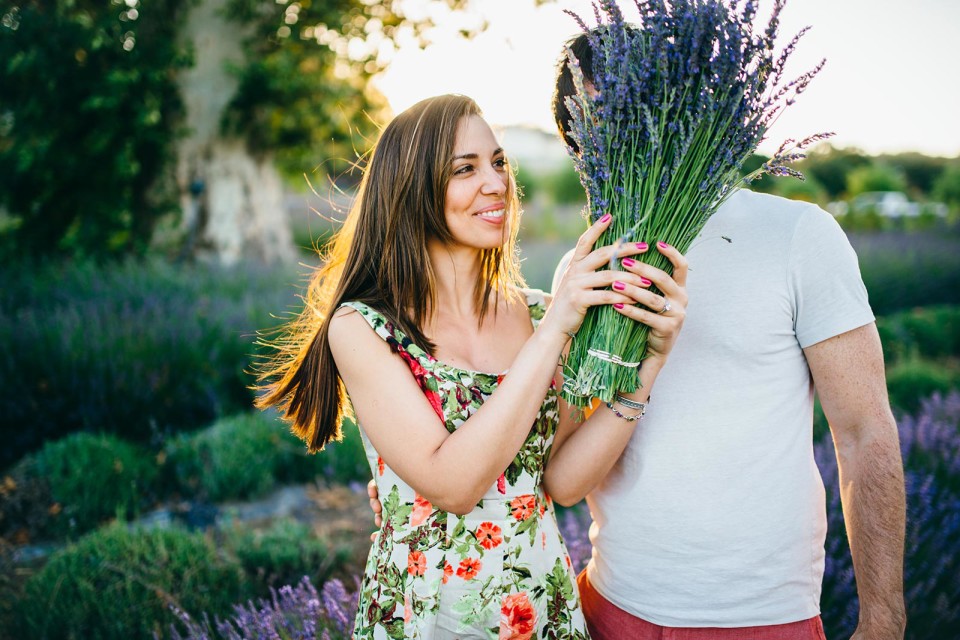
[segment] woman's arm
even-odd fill
[[[560,421],[544,478],[545,488],[553,500],[566,507],[578,502],[604,478],[622,453],[639,421],[627,421],[602,404],[584,421],[579,421],[574,410],[561,400]],[[674,267],[673,277],[658,269],[636,261],[624,260],[624,268],[646,279],[647,284],[635,291],[625,282],[625,291],[647,307],[625,306],[617,311],[649,326],[647,357],[643,361],[640,371],[641,386],[634,392],[622,396],[636,402],[647,403],[656,380],[679,333],[684,319],[687,300],[686,289],[687,261],[674,247],[658,244],[657,249],[670,260]],[[615,403],[614,407],[624,415],[634,415],[638,412]],[[653,282],[664,294],[662,298],[645,289]],[[663,297],[670,302],[670,310],[662,315],[655,312],[663,307]],[[557,369],[557,383],[562,385],[562,369]]]
[[[639,253],[639,247],[590,249],[609,223],[609,218],[591,226],[581,237],[577,250],[577,261],[540,324],[516,356],[505,379],[481,408],[453,433],[448,432],[417,385],[406,364],[370,328],[362,317],[348,308],[340,309],[331,320],[329,332],[330,348],[360,423],[379,455],[408,484],[437,507],[456,513],[468,513],[511,462],[523,445],[555,373],[556,363],[571,333],[577,330],[588,307],[603,304],[632,305],[638,300],[625,292],[608,289],[616,281],[622,281],[636,292],[644,287],[641,275],[620,271],[599,271],[613,256]]]

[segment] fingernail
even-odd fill
[[[652,284],[652,281],[643,277],[641,277],[641,282],[643,285],[644,286],[648,286]]]
[[[625,285],[621,282],[618,281],[614,282],[613,287],[616,291],[617,290],[621,291],[625,289]]]
[[[637,249],[641,251],[644,251],[648,249],[648,244],[645,242],[637,242],[636,245]]]
[[[663,248],[663,249],[670,248],[670,245],[662,241],[661,241],[657,243],[658,247]]]
[[[612,215],[608,213],[601,217],[598,222],[603,223],[605,223],[611,219]]]
[[[616,303],[612,306],[617,309],[623,309],[624,307],[625,306],[621,303]]]
[[[623,260],[622,258],[622,263],[624,266],[631,267],[635,265],[636,261],[632,259],[628,258],[624,258]]]

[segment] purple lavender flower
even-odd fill
[[[908,619],[907,638],[952,638],[951,630],[960,629],[960,394],[953,393],[946,397],[936,394],[922,404],[922,410],[915,416],[904,416],[899,421],[901,449],[904,461],[907,502],[907,518],[904,577]],[[826,563],[821,606],[827,637],[848,637],[857,624],[858,606],[852,562],[846,538],[840,501],[837,463],[831,438],[826,438],[815,445],[814,454],[823,477],[827,495],[828,535],[826,542]]]
[[[597,26],[590,30],[583,19],[571,13],[584,31],[592,53],[590,80],[596,92],[589,92],[582,68],[569,50],[567,57],[577,92],[565,101],[572,118],[569,150],[586,192],[591,221],[611,212],[615,219],[597,245],[607,245],[624,236],[631,240],[664,240],[685,252],[711,214],[741,185],[740,166],[755,150],[775,118],[801,94],[822,68],[823,62],[790,82],[783,82],[785,64],[808,29],[800,31],[778,54],[775,44],[784,0],[777,0],[763,33],[754,31],[757,2],[749,0],[635,0],[641,24],[627,24],[616,0],[597,0],[593,5]],[[646,342],[646,326],[628,321],[608,308],[591,308],[571,348],[564,388],[564,399],[581,407],[593,396],[610,402],[615,391],[632,391],[637,385],[634,371],[597,357],[597,353],[614,353],[629,361],[641,359]],[[779,176],[803,177],[789,165],[801,158],[804,147],[830,135],[819,134],[785,147],[754,174],[744,178],[748,182],[764,172]],[[670,263],[654,251],[639,258],[669,272]]]
[[[175,611],[183,631],[175,624],[169,631],[173,640],[345,640],[351,637],[352,623],[357,607],[357,595],[346,590],[339,580],[326,581],[319,595],[308,578],[304,577],[296,587],[284,586],[279,591],[271,589],[271,598],[234,606],[234,614],[226,620],[217,619],[212,623],[205,613],[199,622],[180,610]]]

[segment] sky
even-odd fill
[[[779,44],[784,45],[801,27],[812,26],[792,57],[787,74],[794,78],[826,58],[826,66],[796,103],[779,118],[758,150],[770,154],[782,140],[833,130],[835,146],[854,147],[871,154],[913,151],[948,157],[960,156],[960,0],[788,0],[782,15]],[[476,99],[490,124],[501,127],[523,125],[554,132],[550,111],[554,64],[564,41],[580,30],[563,9],[571,9],[593,24],[590,0],[558,0],[536,8],[533,0],[473,0],[466,14],[450,12],[431,0],[404,0],[407,10],[432,14],[438,26],[429,33],[432,44],[421,50],[410,41],[397,48],[385,73],[375,81],[396,113],[425,97],[443,93],[462,93]],[[460,29],[486,20],[487,30],[470,40],[458,35]],[[619,1],[628,19],[636,15],[632,0]],[[765,23],[773,0],[761,0],[760,18]]]

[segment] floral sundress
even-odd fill
[[[383,506],[383,523],[370,550],[360,591],[360,603],[354,630],[354,639],[509,639],[513,640],[560,639],[589,640],[570,559],[560,534],[552,504],[542,487],[543,473],[558,422],[557,391],[551,386],[521,451],[471,512],[461,516],[436,508],[407,484],[381,459],[360,426],[361,436]],[[408,365],[419,386],[448,431],[453,432],[494,392],[504,375],[466,371],[438,361],[415,344],[385,316],[361,302],[348,302]],[[537,326],[545,311],[543,292],[524,290],[533,325]]]

